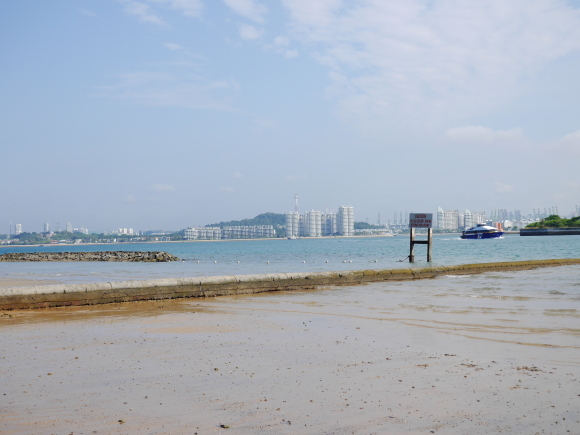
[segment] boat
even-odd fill
[[[461,239],[486,239],[499,238],[503,236],[504,232],[497,228],[481,223],[464,231],[463,231],[461,235]]]

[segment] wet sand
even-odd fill
[[[580,269],[577,265],[538,270],[439,278],[417,282],[379,283],[358,286],[175,301],[141,302],[103,306],[0,312],[0,334],[3,352],[0,361],[0,431],[4,434],[196,434],[222,433],[245,434],[299,434],[443,433],[447,434],[522,433],[578,433],[580,422]]]

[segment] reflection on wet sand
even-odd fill
[[[3,429],[7,433],[108,433],[203,434],[230,431],[237,434],[286,433],[472,433],[573,433],[580,419],[577,406],[580,333],[578,326],[580,267],[572,266],[544,270],[464,277],[443,277],[422,282],[389,283],[202,299],[140,302],[97,306],[4,312],[0,314],[3,354],[1,360]]]

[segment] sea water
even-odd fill
[[[522,237],[518,235],[507,235],[499,239],[475,240],[462,240],[456,235],[438,235],[433,237],[433,262],[426,262],[426,245],[415,245],[415,263],[410,264],[407,258],[409,254],[409,238],[401,236],[389,237],[356,237],[342,238],[249,240],[229,241],[136,243],[81,245],[60,245],[25,247],[1,247],[0,253],[17,252],[65,252],[117,250],[122,251],[166,251],[179,257],[182,261],[166,263],[67,262],[0,262],[0,277],[7,279],[39,279],[70,284],[79,283],[181,277],[235,275],[270,273],[336,271],[455,265],[462,264],[547,259],[580,258],[580,236],[562,236]]]

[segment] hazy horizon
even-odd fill
[[[0,105],[0,234],[8,233],[10,220],[28,232],[41,232],[45,222],[65,228],[67,222],[99,232],[121,228],[148,229],[178,229],[252,217],[265,212],[285,213],[294,209],[294,194],[300,194],[300,210],[335,210],[342,205],[353,205],[356,221],[387,222],[395,212],[436,212],[438,207],[462,211],[520,210],[526,215],[536,209],[557,207],[561,216],[568,215],[580,204],[580,109],[580,2],[571,0],[515,0],[511,2],[336,0],[213,0],[96,0],[40,2],[4,2],[0,7],[1,100]]]

